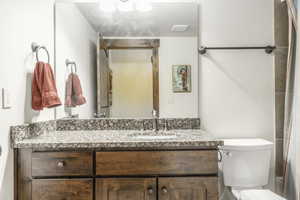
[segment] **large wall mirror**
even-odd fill
[[[198,92],[199,88],[198,72],[198,53],[199,11],[197,1],[181,2],[150,2],[150,7],[144,7],[142,11],[136,1],[120,1],[122,8],[118,4],[118,0],[115,0],[115,8],[107,11],[108,5],[103,5],[104,1],[96,2],[73,2],[57,1],[55,5],[55,63],[57,83],[60,96],[64,98],[65,105],[56,109],[56,118],[91,118],[95,117],[102,118],[150,118],[154,116],[167,118],[198,117]],[[132,5],[132,10],[127,9]]]

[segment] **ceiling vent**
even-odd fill
[[[188,25],[173,25],[171,29],[172,32],[184,32],[188,30],[190,26]]]

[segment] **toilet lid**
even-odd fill
[[[273,143],[269,141],[262,139],[258,138],[254,138],[252,139],[223,139],[224,145],[219,147],[221,148],[220,149],[226,150],[247,151],[271,149],[273,147]]]
[[[278,195],[274,193],[269,190],[244,190],[240,191],[240,199],[243,200],[286,200],[285,198],[281,197]]]

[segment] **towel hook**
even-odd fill
[[[75,69],[75,73],[77,73],[77,67],[76,62],[72,61],[71,61],[68,59],[67,58],[65,62],[67,67],[70,65],[71,65],[71,71],[73,74],[73,65]]]
[[[48,65],[50,62],[50,56],[48,51],[46,47],[45,46],[41,46],[34,42],[31,44],[32,51],[35,53],[36,53],[36,58],[39,63],[39,50],[43,49],[47,53],[48,61]]]

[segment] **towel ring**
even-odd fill
[[[36,43],[32,43],[31,45],[32,51],[36,53],[36,58],[38,62],[40,61],[39,58],[39,50],[43,49],[47,54],[48,60],[48,65],[50,62],[50,55],[46,47],[45,46],[41,46]]]
[[[67,58],[65,62],[67,67],[70,65],[71,65],[71,71],[73,74],[73,67],[74,65],[75,73],[77,73],[77,67],[76,62],[72,61],[71,61],[68,59]]]

